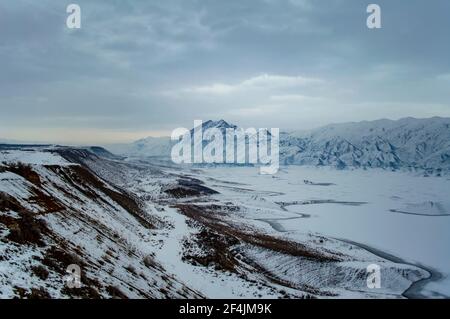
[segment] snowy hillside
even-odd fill
[[[437,118],[423,119],[405,118],[397,121],[383,120],[368,122],[337,124],[330,125],[308,132],[298,132],[284,135],[280,140],[281,156],[282,162],[286,164],[300,164],[333,166],[338,168],[351,167],[411,168],[428,169],[437,173],[450,170],[450,118]]]
[[[85,166],[73,163],[68,159],[99,160],[95,155],[85,150],[60,149],[43,151],[2,151],[0,155],[0,241],[0,298],[20,297],[25,298],[106,298],[195,297],[200,295],[168,275],[154,260],[154,248],[151,243],[154,232],[163,223],[150,213],[154,208],[150,205],[145,206],[132,195],[100,178]],[[66,268],[73,263],[81,267],[83,287],[79,289],[69,289],[65,284]]]

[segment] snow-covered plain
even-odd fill
[[[245,167],[222,167],[203,169],[193,176],[203,179],[208,186],[218,190],[221,194],[216,196],[224,200],[228,200],[243,206],[251,207],[243,217],[261,226],[265,224],[276,232],[281,232],[286,236],[299,239],[306,233],[315,233],[357,243],[376,252],[401,258],[404,262],[422,266],[434,273],[433,279],[426,282],[420,290],[420,296],[441,297],[450,295],[450,179],[445,177],[426,177],[404,172],[392,172],[384,170],[349,170],[341,171],[328,168],[290,166],[283,167],[277,175],[259,175],[257,168]]]

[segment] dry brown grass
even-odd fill
[[[41,185],[41,181],[39,175],[35,172],[33,170],[31,166],[20,162],[12,164],[10,164],[7,169],[7,170],[12,172],[20,176],[21,176],[36,186],[40,187]]]
[[[338,261],[338,259],[323,254],[313,250],[299,243],[294,242],[250,230],[240,229],[227,224],[214,210],[204,206],[198,206],[190,204],[179,204],[175,206],[180,212],[214,231],[219,234],[223,234],[230,238],[234,238],[245,243],[298,257],[302,257],[322,262],[329,262]]]

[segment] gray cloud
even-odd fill
[[[77,131],[80,142],[104,141],[112,131],[110,139],[138,137],[142,134],[158,134],[178,126],[191,126],[194,119],[225,118],[242,125],[279,127],[287,129],[309,128],[330,122],[411,116],[450,116],[449,76],[450,72],[450,44],[448,39],[450,3],[446,0],[426,1],[376,1],[382,8],[383,29],[370,31],[365,27],[367,1],[255,0],[208,1],[204,0],[132,1],[78,0],[82,10],[82,29],[69,31],[65,26],[65,3],[55,0],[32,1],[28,0],[0,0],[0,137],[17,138],[34,138],[77,142]]]

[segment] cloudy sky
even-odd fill
[[[192,127],[194,119],[224,119],[244,127],[278,127],[282,129],[307,129],[330,123],[385,118],[450,116],[450,0],[349,1],[345,0],[144,0],[71,0],[0,0],[0,139],[8,139],[76,143],[98,143],[130,141],[150,135],[157,136],[169,134],[176,126]],[[382,8],[382,29],[372,31],[366,27],[367,5],[374,2]],[[72,2],[81,6],[81,30],[71,30],[66,27],[66,6]]]

